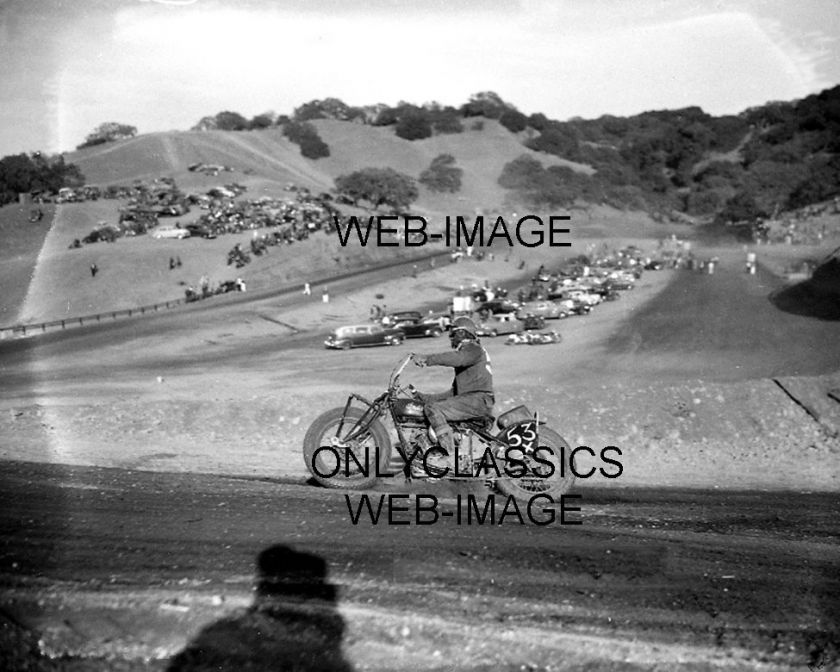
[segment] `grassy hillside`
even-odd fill
[[[181,188],[187,190],[202,190],[226,181],[237,181],[258,190],[267,183],[279,187],[291,182],[317,190],[332,188],[332,180],[315,165],[300,155],[297,147],[286,140],[279,129],[238,133],[218,131],[154,133],[106,145],[85,149],[66,155],[66,161],[78,165],[90,184],[104,185],[129,183],[136,179],[149,180],[163,176],[174,177]],[[186,167],[197,162],[230,166],[235,172],[226,172],[214,177],[189,172]]]
[[[298,146],[289,142],[278,128],[237,132],[213,131],[156,133],[68,153],[64,160],[80,167],[88,183],[104,186],[171,176],[184,192],[202,192],[224,183],[237,182],[248,187],[241,200],[266,195],[286,199],[294,196],[284,188],[291,182],[317,192],[333,190],[333,178],[367,166],[389,167],[417,178],[438,154],[451,153],[464,171],[462,191],[442,196],[420,187],[420,197],[412,208],[426,215],[432,225],[441,222],[444,214],[472,216],[477,209],[510,215],[507,193],[496,182],[505,164],[526,153],[545,166],[566,166],[582,176],[591,173],[590,167],[524,148],[519,137],[492,120],[484,120],[483,128],[411,142],[397,137],[392,128],[318,119],[314,124],[331,149],[330,157],[315,161],[301,156]],[[239,270],[226,264],[226,253],[238,242],[247,248],[252,231],[215,239],[157,240],[144,236],[68,249],[70,242],[87,234],[101,222],[116,223],[121,200],[102,199],[92,202],[61,205],[42,250],[27,301],[18,318],[22,321],[39,321],[139,306],[183,297],[186,285],[195,285],[205,273],[214,283],[242,276],[250,289],[258,290],[310,281],[405,254],[404,248],[341,248],[336,236],[319,233],[306,242],[276,248]],[[577,235],[663,235],[645,215],[635,217],[602,208],[592,208],[588,214],[574,217]],[[234,170],[213,176],[188,171],[187,166],[197,162],[229,166]],[[24,293],[35,265],[33,256],[18,276]],[[167,267],[170,256],[180,256],[184,265],[172,272]],[[177,220],[188,222],[196,220],[202,211],[196,208]],[[94,280],[89,270],[93,262],[100,268]],[[425,255],[429,249],[416,248],[413,252]],[[534,250],[522,252],[533,257]]]
[[[18,312],[24,301],[34,270],[37,258],[45,239],[55,212],[54,206],[42,205],[43,217],[37,224],[28,220],[32,206],[16,204],[0,207],[0,289],[0,324],[11,324],[16,321]]]
[[[298,147],[287,140],[278,128],[240,132],[210,131],[154,133],[66,154],[66,161],[79,167],[89,183],[98,185],[125,184],[137,179],[148,180],[163,176],[173,177],[184,191],[202,191],[226,181],[236,181],[248,186],[251,195],[281,195],[286,184],[290,182],[318,191],[331,191],[334,177],[368,166],[388,167],[417,178],[441,152],[452,154],[464,172],[462,190],[454,195],[434,194],[422,187],[416,206],[420,210],[444,212],[472,212],[476,208],[490,210],[502,207],[506,193],[496,182],[505,164],[523,154],[537,157],[545,166],[566,165],[584,174],[592,173],[591,167],[527,149],[518,137],[493,120],[485,120],[483,130],[469,130],[460,134],[442,135],[414,142],[398,138],[390,127],[377,127],[331,120],[319,120],[313,123],[330,148],[331,156],[315,161],[302,157]],[[212,177],[187,171],[187,166],[198,162],[231,166],[235,171]]]
[[[538,158],[545,166],[566,165],[586,174],[592,171],[588,166],[530,150],[522,145],[520,139],[494,120],[484,120],[483,130],[466,130],[461,134],[438,135],[424,140],[410,141],[398,138],[390,127],[374,127],[329,120],[318,120],[313,123],[331,150],[331,157],[317,161],[334,177],[367,166],[387,166],[416,178],[426,169],[434,158],[443,153],[451,154],[456,160],[456,165],[464,171],[461,191],[451,195],[434,194],[420,185],[421,194],[416,205],[422,209],[471,214],[477,207],[487,211],[501,208],[507,192],[499,186],[497,181],[505,164],[524,154]]]

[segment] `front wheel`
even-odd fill
[[[535,452],[538,459],[533,456],[525,456],[519,451],[511,451],[510,457],[525,462],[527,468],[525,474],[518,478],[504,476],[496,481],[497,487],[503,494],[512,496],[521,501],[526,502],[536,495],[547,495],[555,500],[570,490],[575,480],[574,474],[571,468],[571,447],[557,432],[545,427],[539,427],[539,449]]]
[[[391,457],[391,442],[385,427],[376,419],[366,426],[357,424],[364,414],[360,409],[339,407],[325,412],[312,423],[304,437],[303,450],[306,467],[318,483],[326,487],[335,488],[364,489],[372,487],[377,480],[377,472],[386,473]]]

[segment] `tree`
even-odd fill
[[[77,146],[78,149],[133,137],[137,135],[137,128],[132,126],[115,122],[106,122],[98,126],[92,133],[88,135],[83,143]]]
[[[477,116],[482,116],[486,118],[498,119],[506,110],[516,110],[513,106],[507,103],[497,94],[491,91],[477,93],[470,96],[469,102],[462,105],[461,110],[462,114],[466,117]]]
[[[317,129],[307,121],[291,121],[283,127],[283,135],[300,147],[300,153],[308,159],[321,159],[330,155],[330,150],[329,145],[321,139]]]
[[[328,146],[320,137],[315,126],[308,122],[299,122],[291,121],[284,125],[283,130],[283,134],[292,142],[299,145],[301,149],[301,154],[307,158],[313,159],[324,158],[330,156],[330,151]]]
[[[506,164],[498,180],[500,186],[510,189],[526,189],[540,180],[544,172],[543,165],[537,160],[529,155],[525,154]]]
[[[427,138],[432,135],[432,128],[429,113],[419,108],[415,108],[404,113],[400,117],[396,125],[395,132],[398,137],[409,140],[414,140]]]
[[[428,112],[432,127],[434,132],[440,134],[447,134],[460,133],[464,131],[460,115],[457,109],[451,106],[442,106],[436,103],[424,105],[424,109]]]
[[[540,151],[556,155],[561,157],[573,159],[577,158],[579,154],[579,146],[578,139],[573,129],[566,124],[554,123],[540,133],[540,135],[526,142],[526,146],[536,151]]]
[[[463,174],[463,170],[455,166],[455,158],[450,154],[441,154],[433,159],[429,167],[420,174],[419,181],[432,191],[437,192],[446,192],[453,193],[459,191],[461,187],[461,179]]]
[[[368,167],[345,175],[340,176],[335,179],[336,190],[355,204],[362,200],[369,201],[375,209],[382,205],[387,205],[396,210],[404,210],[418,197],[418,190],[413,178],[389,168]]]
[[[269,113],[264,113],[254,116],[249,123],[249,128],[254,130],[267,128],[271,127],[274,123],[273,115]]]
[[[765,212],[759,208],[753,195],[746,191],[742,190],[729,199],[722,210],[718,213],[717,220],[724,223],[730,221],[736,222],[745,220],[750,221],[758,218],[767,216]]]
[[[513,133],[517,133],[525,130],[528,124],[528,118],[522,113],[516,110],[508,109],[499,118],[499,123]]]
[[[797,208],[831,198],[840,195],[840,158],[836,155],[826,160],[819,160],[810,166],[810,175],[792,190],[788,198],[788,207]]]
[[[218,130],[233,131],[247,130],[249,127],[249,123],[246,118],[237,112],[228,111],[224,111],[216,114],[216,127]]]
[[[293,116],[294,120],[302,122],[317,119],[334,119],[344,121],[352,121],[358,118],[363,120],[365,116],[365,111],[361,108],[349,106],[338,98],[327,98],[323,100],[313,100],[306,103],[295,109]]]
[[[61,156],[55,159],[47,159],[39,153],[31,157],[24,154],[7,156],[0,159],[0,205],[15,201],[20,193],[27,193],[33,191],[45,191],[56,193],[61,188],[66,186],[75,187],[84,184],[84,177],[76,165],[66,164]]]

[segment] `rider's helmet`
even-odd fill
[[[457,318],[452,322],[450,330],[450,343],[453,348],[457,348],[464,340],[478,340],[477,328],[473,320],[468,317],[462,316]]]

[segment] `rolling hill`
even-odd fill
[[[524,154],[537,158],[544,166],[563,165],[586,175],[593,172],[589,166],[527,149],[519,136],[511,133],[494,120],[484,120],[483,129],[413,141],[401,139],[389,128],[324,119],[312,122],[330,149],[330,157],[315,161],[304,158],[297,147],[286,139],[279,128],[238,132],[218,131],[199,131],[155,133],[75,151],[65,155],[65,160],[78,166],[90,184],[104,186],[171,176],[184,191],[198,191],[220,184],[220,180],[236,181],[248,187],[250,195],[282,195],[284,186],[290,182],[318,191],[331,191],[335,177],[366,167],[388,167],[416,178],[438,154],[450,153],[464,172],[462,190],[454,195],[433,194],[421,186],[416,207],[421,211],[471,214],[477,208],[491,210],[503,207],[506,193],[496,182],[505,164]],[[231,166],[234,171],[216,179],[189,172],[186,166],[198,162]]]

